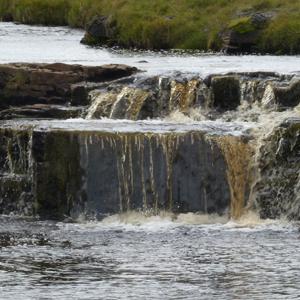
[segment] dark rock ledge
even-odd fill
[[[70,65],[58,63],[50,64],[35,64],[15,63],[0,65],[0,119],[24,117],[40,117],[44,118],[51,117],[61,118],[74,117],[81,112],[80,108],[69,107],[72,106],[85,105],[87,95],[83,87],[88,84],[108,82],[129,76],[137,72],[136,68],[123,65],[86,66],[76,65]]]

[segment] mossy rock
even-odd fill
[[[245,52],[247,53],[254,52],[258,49],[258,45],[262,31],[267,26],[268,22],[272,16],[271,14],[263,13],[255,13],[248,16],[244,16],[233,20],[228,24],[227,29],[223,32],[222,36],[223,44],[223,49],[230,53],[235,52],[241,53]]]
[[[252,19],[251,17],[244,17],[236,19],[235,19],[230,22],[228,26],[228,28],[237,32],[241,34],[243,34],[255,31],[257,29],[255,25],[253,24]]]

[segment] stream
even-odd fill
[[[155,215],[144,212],[130,212],[111,215],[99,221],[79,217],[75,222],[42,221],[29,217],[9,215],[0,216],[0,300],[65,299],[167,299],[222,299],[226,300],[261,299],[300,299],[300,256],[299,247],[300,237],[299,224],[282,218],[278,220],[261,220],[256,212],[250,211],[239,220],[234,221],[225,216],[190,213],[175,214],[163,211]],[[300,56],[228,56],[221,54],[170,52],[147,52],[116,49],[92,48],[79,43],[84,31],[62,27],[50,27],[19,25],[11,23],[0,23],[0,63],[19,62],[49,63],[58,62],[70,64],[97,65],[114,63],[135,66],[149,75],[154,75],[181,72],[196,73],[203,77],[209,74],[233,72],[267,71],[288,74],[300,74]],[[172,118],[171,125],[149,120],[137,124],[130,121],[121,123],[79,120],[72,122],[60,121],[56,123],[40,122],[38,126],[51,127],[58,129],[92,131],[96,125],[107,130],[134,132],[139,128],[140,132],[156,132],[173,131],[177,128]],[[183,125],[177,125],[180,130],[193,130],[199,126],[196,121]],[[220,122],[219,126],[224,132],[233,128]],[[203,128],[213,128],[213,122],[202,123]],[[234,130],[241,130],[236,124]]]

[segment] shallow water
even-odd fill
[[[183,54],[179,55],[166,52],[162,53],[155,53],[148,51],[137,52],[117,50],[113,51],[104,49],[96,49],[83,45],[79,43],[84,34],[83,30],[76,30],[65,27],[44,27],[20,25],[16,25],[12,23],[0,23],[0,63],[17,62],[60,62],[74,64],[97,65],[112,63],[121,63],[135,66],[146,71],[150,74],[158,74],[179,71],[197,73],[204,76],[208,74],[217,73],[224,73],[232,71],[242,72],[243,71],[275,71],[281,73],[300,73],[300,56],[257,56],[253,55],[245,56],[231,56],[211,54]]]
[[[112,217],[100,223],[92,223],[70,224],[26,221],[19,219],[2,218],[0,222],[0,299],[17,299],[21,295],[21,299],[299,299],[300,291],[300,254],[298,250],[300,233],[297,226],[283,222],[274,222],[242,223],[224,223],[224,219],[184,215],[175,220],[169,216],[151,217],[135,216]],[[4,231],[15,236],[5,245]]]

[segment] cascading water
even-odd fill
[[[244,74],[214,75],[204,78],[179,74],[174,77],[145,77],[137,76],[129,81],[118,81],[104,85],[89,92],[90,102],[84,115],[87,120],[63,121],[11,121],[3,125],[7,127],[13,125],[10,134],[3,133],[3,138],[8,140],[4,148],[8,162],[14,163],[9,145],[14,144],[16,157],[22,157],[29,151],[32,158],[28,171],[32,176],[30,193],[35,213],[46,218],[76,217],[83,214],[89,217],[101,218],[106,215],[134,210],[151,212],[157,214],[161,211],[215,213],[226,214],[235,219],[240,218],[247,208],[257,208],[263,217],[275,217],[285,214],[294,219],[300,215],[282,207],[284,201],[278,200],[276,213],[270,208],[269,199],[275,197],[272,193],[280,193],[281,197],[290,197],[290,190],[297,190],[299,162],[297,157],[299,141],[298,118],[285,126],[287,140],[276,138],[284,120],[299,116],[297,77],[265,73],[246,73]],[[266,181],[265,169],[261,167],[271,159],[265,144],[269,147],[278,147],[272,151],[278,154],[277,148],[282,144],[292,145],[293,165],[281,167],[294,173],[283,187],[274,183],[280,179],[280,175],[267,174],[270,178]],[[31,141],[31,149],[25,151],[14,138],[13,132],[19,134],[25,130]],[[299,193],[295,192],[288,205],[296,202]],[[271,189],[271,194],[264,196],[266,189]],[[3,205],[5,212],[10,210]],[[290,101],[284,102],[282,96]]]
[[[262,167],[270,158],[265,145],[279,147],[283,139],[277,140],[276,136],[279,129],[286,120],[293,118],[295,124],[299,124],[299,109],[300,95],[298,85],[300,79],[296,76],[284,76],[273,73],[246,73],[244,74],[214,75],[204,79],[198,78],[193,75],[189,78],[181,75],[176,78],[156,77],[151,79],[139,80],[131,86],[131,102],[135,102],[134,89],[145,97],[141,102],[142,97],[137,96],[138,109],[131,115],[131,105],[123,101],[123,114],[119,114],[119,118],[133,119],[140,118],[162,118],[168,122],[182,122],[189,123],[200,121],[209,120],[216,124],[221,121],[230,123],[241,122],[252,126],[251,137],[248,142],[244,143],[229,135],[217,138],[217,143],[226,161],[227,178],[230,189],[231,217],[239,218],[246,207],[258,208],[264,217],[272,217],[284,215],[298,219],[298,215],[296,205],[292,205],[296,211],[292,213],[287,213],[288,209],[278,208],[276,215],[269,207],[273,205],[261,199],[266,198],[278,207],[275,200],[277,196],[269,194],[265,196],[257,195],[263,191],[257,186],[262,185],[267,189],[274,185],[272,181],[280,181],[282,171],[277,173],[278,179],[270,174],[267,183],[264,178]],[[290,197],[289,192],[297,189],[297,181],[299,170],[299,161],[297,149],[292,151],[294,159],[292,166],[282,166],[293,173],[293,178],[282,187],[275,187],[272,193],[279,193],[284,197]],[[287,121],[285,126],[288,138],[287,144],[296,149],[299,144],[299,127]],[[285,202],[291,205],[298,193],[294,192],[295,196],[287,201],[280,200],[281,206]],[[110,115],[114,115],[115,106],[111,106],[111,111]],[[122,99],[123,89],[117,98]],[[100,97],[105,97],[106,92],[102,91]],[[274,164],[281,163],[274,158]],[[112,94],[113,86],[109,90],[109,94]],[[285,157],[286,162],[292,158]],[[279,152],[275,148],[273,153]]]

